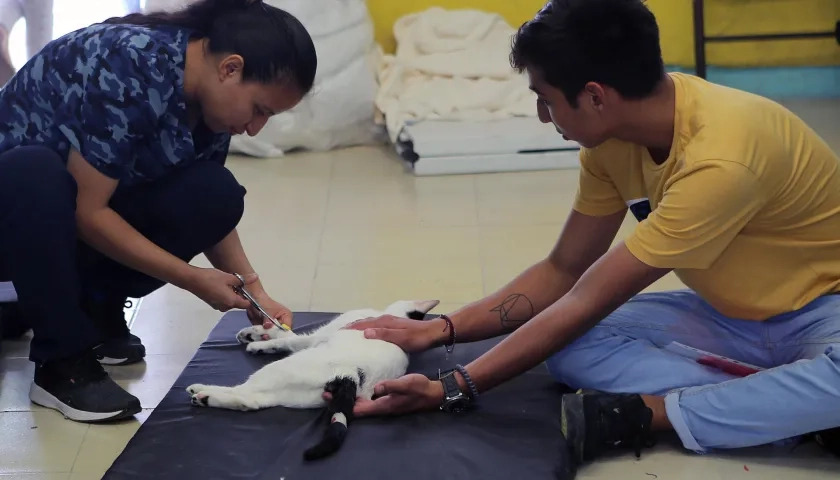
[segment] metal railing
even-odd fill
[[[706,53],[705,48],[707,43],[724,43],[729,42],[752,41],[795,40],[831,38],[835,38],[840,46],[840,20],[833,31],[802,32],[767,34],[741,35],[729,35],[709,36],[705,34],[704,5],[704,0],[693,0],[693,18],[694,32],[695,66],[696,75],[705,79],[707,75]]]

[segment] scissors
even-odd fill
[[[291,331],[290,327],[284,324],[279,322],[264,309],[248,291],[244,289],[245,282],[244,278],[238,273],[234,273],[234,274],[240,282],[240,286],[233,286],[234,291],[249,301],[253,307],[257,309],[263,316],[270,320],[273,324],[279,328],[287,331]]]

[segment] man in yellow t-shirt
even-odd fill
[[[497,292],[433,323],[383,318],[361,323],[368,336],[391,341],[412,352],[455,340],[466,342],[512,332],[492,350],[453,374],[467,403],[480,401],[479,394],[545,361],[555,378],[581,392],[564,396],[561,409],[563,429],[579,463],[595,458],[611,448],[642,447],[656,430],[676,430],[686,448],[697,452],[768,444],[840,426],[840,295],[834,295],[840,288],[840,158],[799,117],[766,98],[711,83],[690,75],[664,73],[656,19],[640,0],[554,0],[516,33],[512,64],[529,75],[540,118],[582,145],[579,192],[574,207],[552,252]],[[392,414],[465,403],[449,384],[410,375],[378,386],[379,400],[357,404],[359,415]],[[639,294],[648,286],[672,270],[690,287],[684,291]],[[634,232],[624,241],[610,247],[628,211],[639,221]],[[704,366],[715,358],[697,350],[743,363],[716,368]],[[771,370],[750,376],[752,367]]]

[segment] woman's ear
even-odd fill
[[[224,81],[234,79],[238,76],[240,76],[244,67],[244,59],[238,55],[231,55],[226,57],[219,63],[218,70],[220,81]]]

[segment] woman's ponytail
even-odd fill
[[[296,18],[287,12],[266,4],[261,0],[195,0],[179,11],[161,11],[131,14],[126,16],[108,19],[103,23],[139,25],[152,28],[168,26],[190,30],[193,38],[207,38],[209,52],[241,55],[244,60],[243,79],[270,83],[291,77],[304,94],[309,92],[313,86],[317,63],[317,57],[313,41],[306,29]]]
[[[262,4],[262,0],[194,0],[181,10],[177,11],[154,11],[146,13],[133,13],[123,17],[111,18],[102,23],[111,24],[129,24],[143,26],[174,26],[189,29],[201,36],[209,36],[216,20],[234,12],[243,11]]]

